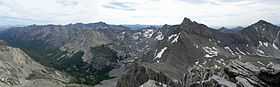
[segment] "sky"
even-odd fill
[[[246,26],[258,21],[259,20],[265,20],[275,24],[280,24],[280,0],[0,0],[0,25],[20,25],[43,24],[65,24],[82,22],[83,23],[92,23],[102,21],[111,24],[154,24],[158,25],[169,24],[180,24],[185,16],[197,22],[205,24],[209,26],[223,26],[227,27],[234,26]]]

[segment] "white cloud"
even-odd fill
[[[41,21],[46,23],[63,24],[73,23],[80,22],[93,22],[104,21],[108,23],[119,24],[178,24],[182,21],[183,17],[188,17],[194,20],[207,25],[214,26],[236,26],[241,25],[245,26],[262,19],[275,23],[280,23],[280,20],[278,20],[280,13],[280,0],[266,0],[264,3],[263,0],[0,0],[0,17],[7,17],[37,20],[33,22],[37,24],[37,21]]]

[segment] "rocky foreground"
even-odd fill
[[[25,52],[18,48],[15,48],[4,45],[6,44],[2,41],[0,41],[0,87],[65,87],[69,86],[76,87],[86,87],[78,84],[71,84],[72,77],[66,74],[51,68],[46,67],[38,63],[29,57]]]
[[[220,67],[216,65],[209,67],[204,67],[201,65],[197,65],[191,68],[186,76],[185,80],[182,80],[187,84],[192,87],[215,87],[219,86],[234,87],[278,87],[280,84],[280,65],[278,64],[274,64],[271,62],[267,64],[264,64],[260,62],[257,62],[260,64],[255,65],[249,62],[244,63],[238,60],[234,60],[224,67]]]
[[[279,64],[275,64],[271,62],[267,64],[261,63],[263,62],[258,62],[257,64],[253,64],[250,62],[242,62],[242,60],[231,60],[228,64],[224,66],[214,65],[213,66],[205,64],[197,64],[190,67],[183,77],[185,77],[181,80],[172,80],[164,75],[164,74],[160,72],[156,72],[152,70],[148,69],[143,66],[135,64],[131,66],[135,67],[127,71],[129,74],[125,75],[118,83],[118,87],[278,87],[280,84],[280,66]]]

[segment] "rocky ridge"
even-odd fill
[[[44,66],[31,59],[25,52],[18,48],[14,48],[1,44],[0,49],[0,68],[1,66],[0,73],[0,86],[3,87],[39,87],[37,86],[44,87],[62,87],[67,86],[63,83],[66,83],[70,81],[70,77],[61,72],[58,71]]]

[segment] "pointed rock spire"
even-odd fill
[[[182,23],[183,25],[192,23],[192,22],[189,18],[185,17]]]

